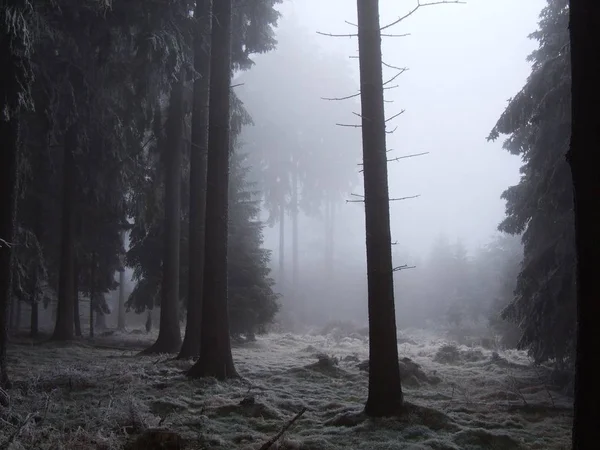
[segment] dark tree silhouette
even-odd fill
[[[596,110],[600,101],[600,85],[597,80],[600,69],[600,40],[597,35],[600,24],[600,3],[595,0],[570,0],[571,65],[572,69],[572,132],[570,149],[566,157],[571,167],[574,192],[575,229],[577,256],[577,317],[578,321],[576,354],[575,405],[572,440],[573,450],[597,448],[597,428],[600,421],[600,384],[597,379],[596,353],[600,343],[600,336],[597,331],[597,320],[600,314],[600,285],[597,279],[600,268],[600,241],[598,237],[598,227],[600,223],[600,179],[595,161],[598,142],[600,138],[600,116]]]
[[[187,358],[199,356],[201,333],[204,263],[204,235],[206,212],[206,188],[208,140],[208,116],[210,85],[210,36],[211,28],[212,0],[197,0],[195,11],[194,58],[194,68],[197,73],[193,88],[192,122],[191,127],[189,214],[189,271],[187,313],[187,320],[184,340],[178,358]]]
[[[228,206],[230,147],[230,99],[231,62],[232,4],[231,0],[221,0],[213,5],[212,39],[211,48],[209,127],[207,189],[205,243],[205,258],[211,264],[205,264],[204,277],[204,296],[202,306],[202,319],[200,356],[197,362],[187,373],[192,377],[210,376],[220,379],[224,379],[238,376],[233,363],[229,331],[228,304],[228,263],[227,259],[228,237]]]
[[[388,186],[384,105],[382,71],[381,38],[378,1],[368,0],[357,0],[362,132],[366,228],[368,297],[369,333],[369,379],[368,398],[365,409],[366,414],[373,416],[389,416],[399,413],[403,403],[398,356],[394,298]]]
[[[159,334],[156,342],[143,352],[146,354],[153,353],[174,353],[179,351],[182,343],[179,322],[179,278],[180,256],[181,200],[181,182],[182,144],[184,112],[183,98],[184,92],[184,82],[182,77],[172,84],[169,108],[169,112],[166,124],[166,141],[163,148],[165,171],[165,219],[163,245],[163,274],[161,292],[161,310],[159,326]]]

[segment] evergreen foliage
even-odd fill
[[[554,360],[559,364],[572,364],[575,341],[575,258],[572,187],[571,175],[565,156],[569,146],[571,123],[570,89],[571,85],[569,39],[568,29],[569,15],[567,0],[549,0],[540,17],[539,29],[530,36],[539,42],[539,48],[531,54],[532,72],[522,90],[512,99],[489,136],[492,141],[504,133],[510,135],[503,144],[506,150],[523,158],[521,181],[508,189],[501,195],[506,201],[507,218],[498,226],[501,231],[517,235],[522,234],[524,257],[513,301],[503,310],[502,317],[519,325],[521,332],[519,348],[527,349],[536,361]]]

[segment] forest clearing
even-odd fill
[[[184,373],[193,363],[164,356],[136,356],[155,339],[155,335],[119,334],[99,338],[93,343],[82,340],[70,345],[55,343],[33,344],[23,337],[8,355],[17,385],[11,392],[11,407],[2,413],[3,424],[0,439],[5,443],[19,429],[9,449],[121,449],[127,442],[131,449],[153,448],[133,445],[147,429],[170,430],[182,438],[181,447],[163,447],[189,449],[238,449],[257,450],[305,407],[306,411],[270,449],[326,450],[351,449],[395,450],[400,449],[465,450],[482,448],[500,450],[536,449],[557,450],[569,448],[573,401],[556,391],[548,380],[549,368],[532,366],[528,357],[521,351],[494,352],[480,347],[450,344],[448,340],[422,330],[408,330],[400,336],[399,353],[421,367],[415,371],[408,370],[403,381],[407,408],[418,405],[413,412],[399,418],[367,419],[361,414],[367,391],[367,373],[359,367],[368,358],[367,337],[358,330],[334,328],[327,334],[271,334],[250,343],[236,344],[232,350],[241,379],[222,383],[213,379],[189,380]]]

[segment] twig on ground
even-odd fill
[[[271,448],[283,435],[294,423],[296,421],[306,412],[307,408],[303,407],[289,422],[287,422],[277,434],[262,445],[259,450],[267,450]]]
[[[8,449],[10,446],[20,434],[30,420],[34,415],[33,413],[29,413],[22,422],[18,425],[17,429],[6,442],[4,442],[0,448],[0,449],[5,450],[3,449]]]

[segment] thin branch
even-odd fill
[[[386,134],[392,134],[398,129],[397,125],[395,128],[389,131],[386,130],[386,132],[385,130]]]
[[[403,67],[403,68],[391,65],[387,63],[382,61],[382,65],[389,68],[400,71],[404,72],[408,70],[409,70],[409,68]]]
[[[321,97],[322,100],[335,101],[347,100],[350,99],[358,97],[361,95],[361,92],[358,92],[358,93],[343,97],[335,97],[331,98],[325,97]]]
[[[398,113],[385,120],[386,123],[396,118],[401,115],[406,111],[403,109]]]
[[[233,88],[242,86],[246,83],[238,83],[240,84],[231,85],[230,88]]]
[[[401,156],[391,159],[386,160],[389,162],[395,162],[399,161],[403,159],[406,159],[414,157],[422,156],[431,153],[429,152],[424,152],[420,153]]]
[[[355,27],[358,28],[358,25],[348,21],[343,21],[347,24]]]
[[[416,195],[404,197],[396,198],[390,198],[389,201],[401,201],[409,199],[412,199],[420,197],[420,194]]]
[[[337,126],[346,127],[356,128],[360,128],[363,126],[359,124],[348,124],[336,123]]]
[[[393,272],[397,272],[403,270],[413,269],[417,267],[415,266],[409,266],[405,264],[405,265],[398,266],[393,268],[392,270]]]
[[[288,422],[287,422],[277,434],[262,445],[259,450],[269,450],[283,435],[306,411],[308,408],[304,407]]]
[[[426,3],[422,3],[418,0],[416,7],[405,15],[400,17],[396,20],[380,28],[380,31],[382,31],[396,25],[409,17],[415,13],[419,9],[422,7],[446,4],[465,4],[466,2],[458,0],[443,0]]]
[[[406,33],[404,34],[381,34],[381,37],[388,37],[395,38],[402,37],[406,37],[411,35],[411,33]]]
[[[338,34],[326,33],[317,31],[316,33],[323,36],[332,37],[344,37],[349,38],[358,37],[358,34]]]
[[[359,197],[364,199],[364,195],[357,194],[351,193],[350,195],[352,196]]]
[[[401,71],[388,80],[383,83],[383,86],[385,86],[393,81],[397,78],[403,73],[404,73],[404,70],[401,70]]]

